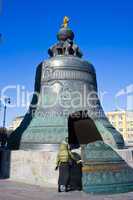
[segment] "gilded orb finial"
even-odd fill
[[[68,27],[69,19],[66,15],[63,20],[63,27],[66,28]]]

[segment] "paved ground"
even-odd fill
[[[33,186],[20,183],[11,182],[11,181],[0,180],[0,200],[133,200],[133,193],[122,194],[114,195],[103,196],[103,195],[94,196],[86,194],[82,192],[78,192],[62,193],[61,194],[59,193],[54,189],[50,189],[42,188],[38,186]]]

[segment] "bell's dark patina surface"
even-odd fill
[[[75,121],[85,120],[88,115],[95,125],[93,135],[90,130],[83,138],[79,137],[79,143],[89,142],[96,140],[103,139],[107,143],[116,148],[119,147],[123,147],[124,143],[122,136],[116,131],[109,122],[104,113],[97,95],[97,85],[95,69],[91,63],[82,59],[82,53],[79,47],[73,42],[74,34],[72,30],[68,28],[67,24],[69,19],[65,16],[64,23],[57,35],[58,43],[51,47],[48,51],[50,58],[40,64],[37,68],[35,83],[35,93],[32,100],[30,108],[19,128],[15,130],[11,136],[8,144],[11,149],[43,149],[43,144],[59,144],[68,134],[71,135],[76,131],[71,129]],[[69,137],[70,143],[74,142]],[[80,134],[75,133],[76,137]],[[77,131],[80,130],[80,126]]]
[[[29,110],[19,128],[14,131],[9,139],[8,144],[9,149],[25,149],[23,150],[40,149],[44,151],[46,144],[59,144],[67,136],[69,136],[69,144],[77,147],[81,146],[82,150],[82,157],[84,162],[83,173],[83,190],[87,192],[99,193],[120,192],[130,191],[133,190],[133,180],[131,177],[132,171],[113,149],[124,148],[124,142],[121,135],[109,122],[104,113],[97,95],[97,88],[96,73],[93,65],[87,61],[82,59],[82,53],[79,47],[73,42],[74,34],[72,30],[68,28],[68,18],[64,17],[64,23],[57,35],[58,43],[51,47],[48,51],[50,58],[40,64],[37,68],[35,83],[35,92]]]

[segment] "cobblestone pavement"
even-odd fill
[[[33,186],[25,184],[12,182],[8,180],[0,180],[0,200],[133,200],[133,193],[120,194],[114,195],[91,195],[86,194],[82,192],[78,192],[62,193],[61,194],[56,191],[56,189],[50,189],[42,188],[38,186]]]

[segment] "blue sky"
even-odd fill
[[[133,80],[133,57],[132,59],[133,51],[133,0],[113,0],[109,1],[105,0],[69,0],[65,1],[61,0],[51,1],[37,0],[25,0],[21,1],[15,0],[10,1],[8,0],[3,0],[3,3],[0,15],[0,32],[3,36],[2,42],[0,44],[0,89],[8,85],[14,85],[18,84],[26,86],[29,91],[33,91],[35,73],[36,67],[38,63],[47,58],[47,50],[52,44],[56,42],[56,34],[62,22],[63,15],[66,15],[70,17],[70,26],[75,33],[75,40],[78,44],[84,53],[84,58],[93,63],[96,69],[97,73],[98,86],[99,90],[103,92],[106,91],[107,93],[104,98],[103,105],[105,111],[115,110],[115,102],[114,97],[117,92],[132,84]],[[7,125],[16,115],[23,115],[27,110],[23,108],[15,108],[13,109],[9,108],[7,115]],[[126,102],[125,97],[122,97],[119,102],[123,108],[126,106]],[[7,95],[11,96],[12,101],[15,101],[15,94],[11,92]],[[2,122],[2,116],[3,108],[0,113],[0,126]]]

